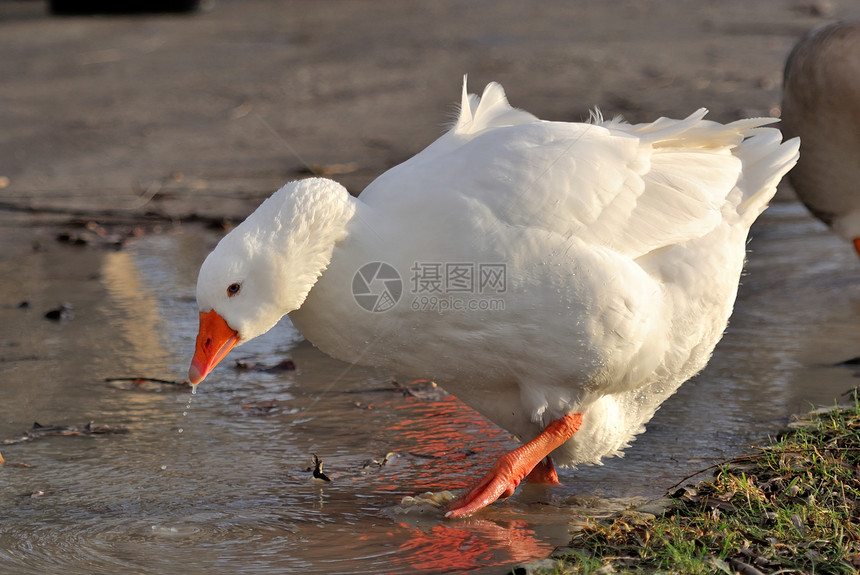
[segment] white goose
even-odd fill
[[[803,157],[790,175],[791,182],[800,199],[812,213],[845,239],[852,242],[860,256],[860,22],[839,22],[813,30],[797,43],[786,62],[782,110],[783,128],[786,134],[801,137],[803,144]]]
[[[704,108],[683,120],[660,119],[650,124],[631,125],[594,116],[590,123],[547,122],[509,106],[501,86],[491,82],[480,97],[463,92],[460,114],[453,128],[418,155],[378,177],[357,199],[334,181],[316,178],[286,184],[218,244],[202,265],[196,289],[201,323],[188,378],[198,384],[233,346],[267,332],[284,314],[317,348],[347,362],[383,366],[403,375],[433,378],[460,399],[527,443],[500,458],[491,471],[449,506],[448,517],[466,516],[513,492],[522,479],[558,483],[550,455],[561,465],[599,462],[602,457],[620,454],[665,399],[706,364],[726,325],[736,294],[749,229],[775,192],[776,184],[798,159],[798,141],[782,143],[779,130],[762,127],[775,119],[747,119],[724,125],[704,120]]]

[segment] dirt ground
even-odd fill
[[[582,120],[595,105],[608,116],[621,114],[631,121],[650,121],[661,115],[681,116],[703,106],[711,110],[710,118],[725,121],[748,115],[778,115],[782,64],[793,43],[808,29],[837,18],[860,17],[860,4],[853,0],[687,0],[607,0],[522,2],[518,0],[407,2],[392,0],[317,1],[217,0],[196,14],[50,17],[45,1],[0,0],[0,221],[33,221],[32,207],[39,211],[98,215],[103,220],[152,213],[180,219],[194,215],[240,218],[286,181],[314,171],[338,179],[356,193],[382,171],[416,153],[438,136],[452,115],[465,73],[474,92],[493,79],[504,84],[512,104],[551,120]]]

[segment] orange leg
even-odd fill
[[[582,423],[582,414],[569,414],[549,424],[537,437],[518,448],[501,456],[486,476],[449,505],[446,517],[456,518],[470,515],[499,499],[509,497],[520,483],[528,474],[529,480],[552,483],[558,483],[557,475],[548,454],[571,438]],[[542,462],[546,457],[547,463]]]
[[[537,464],[525,478],[525,481],[529,483],[534,483],[556,485],[560,484],[557,473],[549,455]]]

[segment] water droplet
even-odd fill
[[[197,391],[197,385],[199,384],[192,384],[191,387],[192,387],[191,391],[192,395],[196,395]]]
[[[182,412],[182,417],[187,417],[192,405],[193,401],[193,396],[197,387],[195,385],[192,389],[192,395],[187,396],[187,401],[184,409]],[[184,431],[183,427],[179,427],[177,432],[181,435]]]
[[[161,468],[161,470],[165,470],[167,469],[167,465],[162,465]]]

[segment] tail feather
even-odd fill
[[[782,136],[778,129],[763,129],[759,128],[757,133],[740,144],[734,154],[742,160],[744,167],[736,187],[743,191],[743,197],[737,211],[745,225],[750,226],[763,211],[776,192],[776,187],[780,180],[796,163],[799,157],[800,140],[796,138],[780,143]]]
[[[729,148],[734,156],[741,160],[743,166],[736,187],[741,195],[736,208],[743,222],[748,228],[765,208],[775,193],[778,182],[795,164],[799,156],[799,142],[797,138],[781,143],[782,135],[777,128],[763,127],[776,122],[776,118],[765,117],[744,119],[724,125],[702,119],[707,112],[703,107],[681,121],[661,118],[652,123],[631,126],[627,129],[649,142],[656,148]]]
[[[765,117],[744,119],[724,124],[703,119],[709,110],[701,108],[682,120],[678,120],[662,117],[654,122],[629,126],[628,131],[636,134],[643,140],[658,148],[677,147],[708,149],[737,146],[746,138],[761,132],[760,127],[779,121],[775,118]]]

